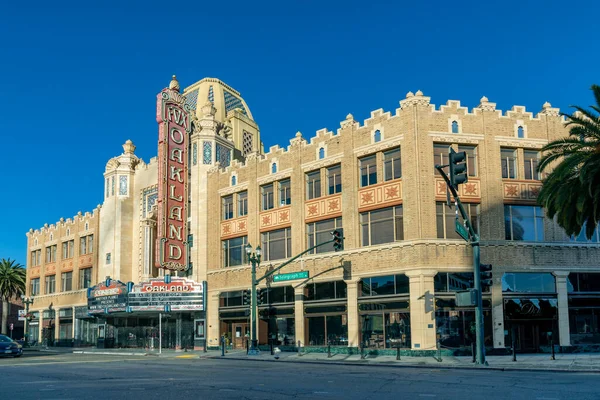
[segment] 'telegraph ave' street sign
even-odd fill
[[[307,271],[302,271],[298,272],[288,273],[273,275],[273,282],[288,281],[292,280],[305,279],[309,278],[309,272]]]

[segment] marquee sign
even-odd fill
[[[123,311],[126,311],[129,290],[132,285],[128,285],[120,281],[108,278],[94,287],[88,288],[88,314],[98,314]]]
[[[187,208],[188,192],[188,139],[191,132],[190,107],[185,102],[185,97],[179,93],[179,85],[174,75],[170,87],[162,90],[157,97],[157,121],[159,125],[158,168],[158,196],[157,207],[158,213],[156,253],[156,267],[174,270],[184,270],[188,269],[187,240],[187,224],[188,212]]]
[[[204,298],[203,285],[194,281],[176,277],[165,277],[165,279],[158,278],[135,285],[129,294],[127,311],[131,312],[138,311],[200,311],[204,310]]]

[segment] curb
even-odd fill
[[[314,360],[300,361],[302,360],[289,360],[283,361],[272,359],[253,359],[233,357],[210,356],[205,358],[221,360],[254,361],[275,363],[276,362],[302,363],[306,364],[321,365],[325,364],[332,365],[355,366],[383,367],[390,368],[407,368],[430,369],[444,369],[448,370],[453,369],[486,371],[505,371],[503,372],[524,371],[547,372],[556,373],[592,373],[599,374],[600,370],[596,369],[563,369],[553,368],[549,369],[531,368],[500,367],[486,366],[447,365],[433,365],[411,364],[372,363],[359,361],[353,362]]]

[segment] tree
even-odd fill
[[[538,197],[538,203],[546,209],[547,216],[551,218],[556,217],[557,223],[566,230],[567,235],[578,235],[585,226],[586,238],[591,239],[600,218],[600,86],[592,85],[591,89],[594,95],[596,104],[587,109],[577,106],[571,106],[577,111],[572,114],[561,114],[567,118],[567,125],[570,129],[569,136],[549,143],[543,147],[544,155],[541,159],[537,171],[549,170],[554,167],[543,181],[543,185]]]
[[[2,259],[0,262],[0,297],[2,301],[2,315],[1,328],[0,332],[8,334],[7,325],[9,310],[9,300],[24,293],[25,292],[26,272],[22,265],[10,259]]]

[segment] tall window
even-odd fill
[[[62,245],[62,259],[66,259],[71,258],[73,257],[74,247],[74,240],[68,240],[70,241],[63,242]]]
[[[237,195],[237,209],[238,215],[239,217],[244,216],[248,214],[248,195],[247,191],[242,191],[244,192],[239,192]]]
[[[524,128],[522,126],[518,126],[517,131],[517,137],[520,138],[524,138]]]
[[[327,168],[328,190],[328,194],[330,195],[342,192],[341,169],[341,165],[338,165]]]
[[[325,220],[307,224],[307,248],[312,247],[319,243],[323,243],[332,239],[331,233],[336,229],[341,231],[343,238],[342,217],[337,217],[339,218]],[[320,253],[324,253],[333,251],[333,244],[321,246],[311,252],[311,254]]]
[[[377,182],[376,155],[373,155],[359,159],[359,173],[361,181],[360,182],[360,186],[363,187],[376,184]]]
[[[271,168],[271,173],[273,173],[273,174],[277,172],[277,165],[276,163],[272,163]]]
[[[230,196],[226,196],[222,197],[222,220],[228,220],[233,218],[233,195],[228,195]]]
[[[467,172],[469,177],[477,177],[477,146],[459,145],[458,148],[458,152],[466,152],[466,158]]]
[[[528,206],[504,205],[505,225],[505,240],[544,241],[544,212],[542,208],[537,206]]]
[[[459,126],[457,121],[452,121],[451,126],[452,133],[459,133]]]
[[[271,184],[265,185],[261,187],[261,208],[263,211],[267,210],[275,208],[274,207],[274,197],[273,199],[274,189],[272,182]]]
[[[540,156],[540,153],[536,151],[530,151],[524,150],[524,171],[526,180],[541,180],[540,174],[537,170],[539,160]]]
[[[321,159],[325,158],[325,150],[322,146],[319,150],[319,159]]]
[[[83,289],[91,287],[92,272],[92,268],[88,268],[84,269],[79,270],[79,289]]]
[[[32,296],[39,295],[40,293],[40,278],[35,278],[30,280],[30,290],[31,288],[30,295]]]
[[[86,235],[88,236],[81,237],[80,240],[80,255],[89,254],[93,253],[93,235]]]
[[[436,168],[435,170],[435,165],[446,165],[449,161],[448,157],[450,145],[446,144],[434,144],[434,170],[436,174],[440,174]]]
[[[320,170],[310,172],[306,174],[306,184],[307,188],[306,190],[307,196],[307,200],[316,198],[321,197],[321,185]]]
[[[263,253],[263,260],[267,261],[270,260],[277,260],[287,258],[291,256],[291,227],[267,232],[261,234],[261,245]]]
[[[380,142],[381,140],[381,134],[380,130],[376,130],[374,133],[373,140],[375,142]]]
[[[41,264],[41,249],[37,249],[39,250],[35,250],[31,251],[31,265],[33,266],[37,266]]]
[[[231,177],[231,185],[234,186],[237,184],[237,175],[236,177],[235,175]]]
[[[46,258],[45,262],[47,263],[51,263],[56,261],[56,257],[57,245],[52,245],[47,247],[46,248]]]
[[[393,242],[403,240],[403,214],[402,205],[366,212],[360,214],[361,234],[361,240],[362,246],[367,246]]]
[[[71,291],[72,289],[72,272],[62,272],[61,274],[62,286],[61,284],[62,290],[62,292]]]
[[[228,267],[246,264],[246,258],[245,247],[247,243],[247,236],[240,237],[226,240],[222,240],[223,256],[223,266]]]
[[[395,179],[401,178],[401,155],[400,150],[398,147],[397,149],[391,150],[384,153],[384,180],[387,181]]]
[[[501,158],[502,178],[507,179],[517,179],[517,157],[516,150],[512,149],[507,149],[503,148],[501,151]]]
[[[290,179],[286,179],[279,182],[279,198],[280,206],[290,205],[291,203],[291,188]]]
[[[455,224],[456,212],[454,204],[449,208],[447,207],[445,202],[436,202],[436,215],[437,237],[443,239],[462,239],[455,231]],[[471,223],[476,233],[479,233],[480,204],[471,204],[467,203],[463,205],[469,217]]]
[[[55,293],[55,275],[45,276],[45,294],[50,294]]]

